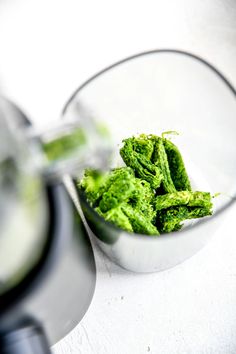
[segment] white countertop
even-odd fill
[[[129,1],[56,0],[0,0],[0,41],[1,45],[0,66],[0,91],[18,103],[37,124],[57,118],[64,103],[75,88],[97,71],[122,58],[141,51],[157,48],[177,48],[191,51],[207,59],[221,70],[236,87],[236,1],[230,0]],[[200,252],[189,260],[171,270],[155,274],[139,275],[127,272],[114,265],[98,250],[94,248],[97,264],[97,283],[94,298],[89,310],[79,325],[65,338],[52,348],[55,354],[140,354],[144,353],[177,354],[225,354],[236,353],[236,238],[235,225],[236,205],[228,213],[222,226],[209,244]]]
[[[97,284],[94,298],[88,311],[81,323],[65,338],[54,347],[54,354],[65,354],[69,353],[78,354],[143,354],[148,352],[166,354],[212,354],[236,354],[236,339],[235,335],[236,317],[235,301],[236,289],[236,248],[235,233],[230,222],[235,215],[235,207],[227,217],[226,221],[212,241],[199,253],[175,268],[160,273],[140,275],[128,272],[111,263],[103,254],[95,250],[97,265]]]

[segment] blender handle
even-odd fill
[[[52,354],[45,334],[43,329],[40,324],[35,319],[29,318],[23,320],[14,326],[4,333],[0,333],[0,354],[30,354],[34,353],[41,354]],[[33,347],[33,352],[32,351]]]

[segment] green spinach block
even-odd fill
[[[192,191],[190,181],[180,152],[174,143],[163,136],[147,135],[142,134],[137,137],[133,137],[123,140],[123,145],[120,150],[120,154],[126,166],[114,169],[106,173],[89,169],[85,171],[82,180],[78,180],[78,188],[84,192],[89,203],[102,218],[119,228],[134,233],[157,236],[163,233],[167,233],[180,230],[185,220],[200,218],[212,215],[212,195],[208,192],[196,191]]]

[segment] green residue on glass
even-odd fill
[[[75,129],[71,132],[65,135],[56,138],[51,141],[43,143],[43,149],[49,161],[59,160],[67,157],[74,154],[78,153],[78,150],[84,146],[85,146],[86,142],[87,141],[86,136],[82,128],[79,128]]]
[[[161,138],[164,139],[165,137],[165,135],[178,135],[180,134],[176,131],[169,130],[171,131],[166,131],[161,134]]]
[[[99,135],[103,138],[108,139],[110,138],[110,134],[109,130],[106,125],[100,122],[96,122],[96,129]]]
[[[212,215],[212,197],[209,192],[192,191],[188,175],[180,152],[176,146],[169,140],[164,137],[167,134],[172,134],[177,132],[164,132],[161,137],[153,135],[146,135],[142,134],[137,137],[133,137],[123,140],[123,145],[120,150],[120,154],[126,166],[121,168],[113,169],[108,173],[104,173],[94,170],[86,170],[83,179],[78,182],[78,186],[84,191],[90,204],[97,212],[101,216],[107,221],[126,231],[142,234],[153,235],[180,230],[185,220],[199,218]]]
[[[215,198],[221,195],[223,193],[218,192],[216,193],[211,197]]]

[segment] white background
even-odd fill
[[[58,118],[64,103],[75,88],[97,71],[118,60],[141,51],[159,48],[175,48],[189,50],[207,59],[225,74],[236,87],[236,0],[172,0],[141,1],[41,0],[0,0],[0,91],[18,103],[38,125]],[[236,243],[235,220],[236,210],[234,206],[228,214],[224,224],[213,239],[204,250],[178,267],[161,273],[145,275],[137,275],[126,272],[115,266],[95,248],[98,271],[97,287],[91,307],[80,324],[63,340],[54,347],[54,354],[78,354],[139,354],[143,353],[178,354],[190,353],[197,354],[225,354],[236,353]]]

